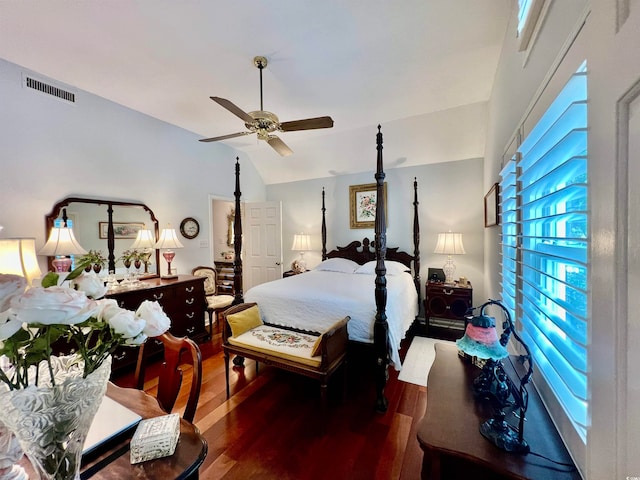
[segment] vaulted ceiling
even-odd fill
[[[295,154],[283,158],[253,134],[224,141],[249,156],[267,184],[373,170],[376,125],[382,124],[391,167],[478,157],[484,153],[485,104],[489,98],[501,47],[516,0],[244,0],[234,1],[212,0],[24,0],[0,2],[0,57],[57,80],[95,94],[197,134],[204,138],[245,131],[244,122],[208,98],[213,95],[227,99],[246,112],[260,109],[259,72],[252,59],[259,54],[269,59],[263,74],[264,108],[285,121],[328,115],[335,121],[334,128],[277,133]]]

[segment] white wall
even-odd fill
[[[212,263],[212,256],[209,241],[209,194],[233,199],[235,158],[240,155],[242,199],[249,201],[264,201],[265,187],[251,162],[236,151],[222,144],[202,144],[196,135],[83,91],[62,85],[76,92],[76,105],[70,105],[44,94],[22,87],[22,73],[28,70],[0,59],[0,225],[4,226],[3,237],[35,237],[37,249],[45,243],[44,217],[56,202],[68,196],[80,196],[146,203],[154,212],[162,228],[169,224],[177,230],[182,219],[188,216],[196,218],[201,225],[201,234],[193,240],[180,239],[185,248],[179,250],[173,263],[180,273],[189,273],[193,266]],[[161,269],[167,265],[161,256]],[[43,258],[40,266],[47,271]],[[205,247],[200,246],[201,241],[206,241]]]
[[[483,275],[484,227],[482,174],[483,159],[471,159],[416,167],[394,168],[385,171],[388,191],[387,246],[396,247],[413,255],[413,188],[414,176],[418,180],[421,268],[421,278],[424,284],[428,267],[443,267],[445,256],[433,254],[438,233],[449,230],[462,232],[466,254],[453,257],[457,266],[456,277],[465,276],[472,282],[474,289],[474,305],[486,300]],[[314,250],[305,254],[308,266],[313,268],[321,259],[322,187],[325,191],[327,231],[327,250],[367,237],[373,241],[374,229],[350,229],[349,218],[349,185],[375,183],[374,175],[376,158],[374,131],[370,140],[372,147],[363,146],[362,150],[371,151],[372,172],[266,186],[268,200],[283,201],[283,237],[284,267],[288,267],[298,254],[290,250],[293,235],[302,231],[311,234]],[[384,136],[385,144],[393,142],[393,138]]]
[[[640,323],[636,320],[640,302],[631,285],[638,285],[639,272],[638,253],[640,226],[637,221],[638,193],[637,145],[640,137],[636,107],[640,93],[640,5],[637,1],[611,0],[592,2],[585,0],[553,1],[528,62],[523,66],[523,55],[515,50],[516,40],[507,34],[489,108],[489,122],[484,171],[485,188],[497,179],[502,154],[509,139],[583,13],[590,12],[579,38],[584,44],[588,66],[589,98],[589,147],[590,221],[590,279],[591,293],[590,306],[589,387],[590,397],[589,410],[591,422],[582,473],[584,478],[591,480],[627,478],[640,475],[640,458],[637,453],[640,442],[640,390],[636,369],[639,359],[637,345],[640,341]],[[490,296],[499,293],[498,263],[499,253],[495,232],[487,231],[485,238],[485,275]],[[508,31],[514,31],[514,20]]]

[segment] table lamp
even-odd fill
[[[145,228],[138,230],[137,236],[134,242],[130,248],[133,249],[141,249],[145,255],[143,260],[145,267],[145,273],[149,273],[148,272],[149,259],[156,244],[155,235],[151,230]]]
[[[293,251],[298,251],[300,254],[300,258],[296,260],[292,263],[292,270],[296,273],[303,273],[306,269],[306,263],[304,259],[304,255],[305,251],[311,250],[311,244],[310,235],[302,233],[300,234],[295,234],[294,236],[293,243],[291,249]]]
[[[41,273],[36,256],[35,242],[35,238],[5,238],[0,240],[0,272],[2,273],[19,275],[24,277],[27,281],[30,287],[34,279],[41,277]]]
[[[162,275],[161,278],[168,279],[176,278],[179,276],[175,273],[172,273],[171,267],[171,263],[175,256],[174,248],[183,248],[183,246],[178,239],[175,230],[169,227],[170,228],[163,229],[160,235],[159,241],[155,243],[154,248],[159,249],[166,249],[163,253],[163,255],[168,264],[168,271],[167,275]]]
[[[473,381],[474,393],[478,399],[490,401],[494,410],[494,416],[480,426],[481,434],[499,448],[509,452],[520,453],[529,453],[529,446],[524,439],[524,423],[528,402],[526,386],[530,379],[533,371],[533,364],[529,348],[516,332],[508,310],[498,300],[489,300],[480,307],[480,315],[472,317],[468,323],[463,337],[456,341],[458,348],[466,354],[485,360],[480,376]],[[504,370],[501,360],[509,356],[506,347],[511,335],[523,346],[527,355],[521,355],[519,360],[528,362],[528,368],[524,376],[520,378],[520,385],[516,386]],[[498,341],[494,318],[486,315],[483,310],[490,305],[495,305],[502,309],[505,319],[503,323],[503,331]],[[519,409],[519,424],[517,430],[506,422],[504,409],[508,407]]]
[[[447,232],[443,233],[439,233],[437,243],[433,253],[447,255],[447,260],[443,268],[445,275],[445,283],[449,284],[454,283],[454,276],[456,268],[451,255],[465,254],[461,233]]]
[[[52,227],[48,240],[38,253],[38,255],[57,257],[51,262],[56,272],[68,272],[72,264],[72,259],[68,256],[75,255],[84,255],[88,253],[77,241],[73,233],[72,227]]]

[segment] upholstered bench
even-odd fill
[[[325,332],[319,333],[302,331],[263,323],[260,316],[258,305],[254,303],[244,303],[232,307],[224,311],[223,347],[225,362],[226,390],[228,399],[230,395],[229,374],[230,354],[255,360],[257,373],[259,362],[313,378],[320,381],[322,407],[327,408],[327,384],[329,379],[346,361],[348,337],[347,328],[348,316],[337,322]],[[346,368],[343,368],[343,375],[346,380]]]

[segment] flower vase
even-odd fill
[[[23,389],[11,390],[5,385],[0,392],[0,420],[13,431],[22,448],[42,480],[79,480],[83,446],[90,426],[105,393],[111,370],[111,357],[107,358],[98,369],[83,379],[84,362],[74,355],[51,358],[51,367],[54,374],[55,385],[50,381],[49,366],[44,360],[39,366],[39,386],[35,386],[35,367],[29,374],[30,379],[29,386]]]
[[[102,265],[100,264],[94,264],[93,266],[93,270],[96,274],[100,273],[101,269],[102,269]]]

